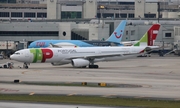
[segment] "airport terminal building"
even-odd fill
[[[176,37],[180,35],[178,27],[180,23],[179,20],[179,9],[177,6],[179,2],[175,1],[164,0],[163,2],[159,2],[156,0],[68,0],[70,1],[64,0],[24,0],[24,2],[21,0],[17,0],[17,4],[7,3],[8,4],[1,3],[0,6],[0,41],[9,40],[16,41],[25,40],[29,42],[40,39],[55,39],[88,40],[106,40],[111,34],[121,21],[127,19],[128,22],[125,29],[122,41],[138,40],[142,37],[144,33],[148,30],[151,25],[159,22],[162,25],[159,33],[157,38],[157,42],[161,42],[164,41],[168,43],[171,43],[179,41],[180,39]],[[159,13],[157,12],[159,8]]]
[[[104,20],[104,24],[102,23],[99,24],[97,19],[93,20],[92,19],[89,23],[85,23],[81,22],[82,23],[70,22],[19,22],[1,22],[0,25],[0,32],[1,40],[14,40],[16,41],[26,39],[26,41],[32,41],[40,39],[52,39],[83,40],[106,40],[111,34],[121,21],[122,20]],[[150,27],[153,23],[157,23],[157,21],[151,20],[152,21],[142,20],[127,20],[128,23],[127,23],[122,40],[125,41],[136,40],[140,39],[143,35]],[[178,26],[180,23],[179,21],[168,21],[164,20],[166,21],[160,21],[162,26],[161,25],[160,31],[158,34],[157,41],[175,42],[174,41],[174,26]],[[99,22],[103,22],[102,20]],[[168,23],[165,22],[170,22]]]

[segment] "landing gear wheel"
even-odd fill
[[[94,59],[89,59],[90,63],[89,68],[99,68],[99,66],[98,65],[94,65]]]
[[[98,65],[94,65],[94,68],[99,68],[99,66]]]
[[[89,65],[89,68],[99,68],[99,66],[97,65]]]
[[[93,68],[93,65],[89,65],[89,68]]]
[[[23,67],[26,69],[28,69],[28,66]]]
[[[24,63],[23,66],[23,68],[28,69],[28,67],[27,63]]]
[[[82,66],[81,68],[86,68],[86,66]]]

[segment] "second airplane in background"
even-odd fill
[[[120,42],[122,39],[123,34],[125,26],[126,26],[126,20],[122,20],[121,22],[115,30],[111,35],[106,41],[102,41],[94,40],[96,41],[82,40],[37,40],[31,43],[28,47],[29,48],[39,48],[56,47],[85,47],[102,46],[123,46]]]

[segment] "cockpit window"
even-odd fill
[[[14,53],[17,55],[20,55],[20,53],[18,52]]]

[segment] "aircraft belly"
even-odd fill
[[[97,58],[99,59],[95,59],[94,62],[100,62],[105,60],[105,58]]]
[[[50,59],[46,59],[45,63],[46,62],[47,63],[56,62],[60,62],[62,60],[57,58],[56,58],[52,58]]]

